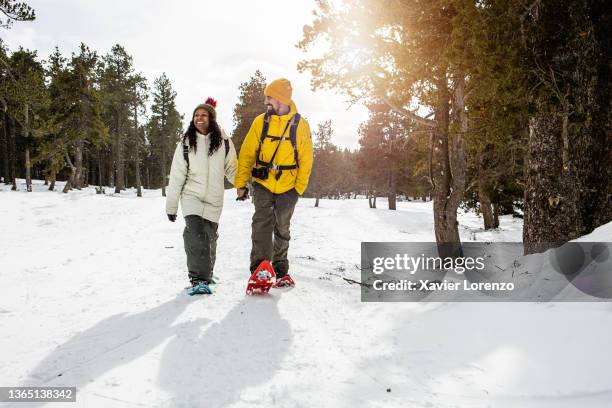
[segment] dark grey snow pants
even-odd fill
[[[190,279],[198,279],[208,281],[212,278],[216,256],[216,252],[218,223],[213,222],[196,215],[189,215],[185,217],[186,224],[183,235],[185,251],[187,256],[188,275]]]
[[[278,277],[282,277],[288,273],[289,267],[287,256],[290,238],[290,222],[299,196],[295,189],[277,195],[257,183],[254,183],[253,194],[255,209],[252,221],[252,249],[250,259],[250,269],[252,273],[262,260],[270,260]]]

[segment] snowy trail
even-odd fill
[[[159,191],[147,191],[141,200],[130,191],[119,196],[99,196],[89,189],[67,195],[47,192],[37,184],[34,193],[0,191],[0,331],[0,385],[69,385],[78,387],[78,404],[47,404],[51,407],[155,406],[160,407],[324,407],[608,407],[612,405],[612,355],[608,351],[612,336],[612,306],[607,303],[545,303],[541,304],[461,303],[361,303],[359,286],[346,283],[338,275],[359,279],[360,241],[433,241],[431,203],[401,201],[396,212],[386,211],[384,200],[379,200],[379,210],[370,210],[364,200],[321,201],[321,208],[312,208],[313,200],[301,199],[293,219],[290,262],[298,287],[266,297],[245,297],[250,241],[251,204],[234,202],[232,190],[227,193],[220,229],[216,274],[222,279],[212,297],[191,298],[182,293],[186,280],[181,218],[173,225],[166,220]],[[500,231],[482,232],[477,215],[460,213],[462,239],[521,241],[521,221],[502,216]],[[594,233],[598,240],[612,240],[610,224]]]

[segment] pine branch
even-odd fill
[[[391,102],[387,97],[383,97],[382,99],[385,104],[389,106],[393,111],[422,125],[426,126],[430,128],[434,128],[437,126],[437,122],[434,120],[424,118],[411,111],[408,110],[402,107],[399,107]]]

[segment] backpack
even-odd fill
[[[297,145],[297,130],[301,117],[299,113],[294,114],[287,124],[281,136],[272,136],[268,135],[270,114],[266,112],[264,119],[256,161],[256,165],[260,166],[264,166],[269,169],[280,170],[277,174],[277,179],[279,178],[283,170],[291,170],[299,168]],[[272,163],[280,146],[280,142],[286,138],[284,136],[288,126],[290,126],[290,135],[289,139],[292,145],[294,156],[295,164],[291,165],[282,165],[280,166]],[[278,140],[279,142],[270,161],[271,162],[265,162],[259,159],[261,147],[266,137],[274,140]]]

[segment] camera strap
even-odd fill
[[[285,140],[285,134],[287,130],[287,129],[292,122],[294,117],[292,117],[290,121],[288,121],[281,135],[276,148],[267,166],[270,168],[273,168],[273,162],[282,141]]]

